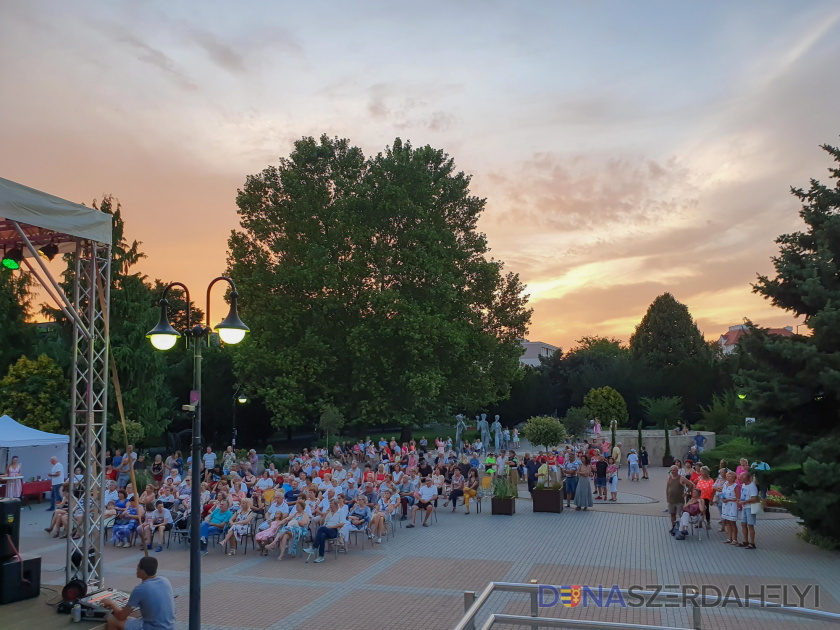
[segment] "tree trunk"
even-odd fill
[[[404,443],[408,443],[412,438],[412,428],[406,425],[401,428],[400,439],[400,444]]]

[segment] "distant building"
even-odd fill
[[[728,332],[722,335],[718,341],[725,355],[732,354],[742,336],[749,334],[749,328],[745,325],[730,326]],[[793,326],[788,326],[783,328],[774,328],[768,329],[768,333],[772,335],[785,336],[793,336]]]
[[[549,358],[559,349],[558,347],[541,341],[531,341],[523,339],[521,342],[524,352],[520,358],[520,364],[539,368],[540,365],[540,357]]]

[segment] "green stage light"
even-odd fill
[[[2,264],[6,269],[16,270],[20,268],[20,264],[23,259],[23,253],[21,248],[15,248],[8,251],[4,256],[2,260]]]

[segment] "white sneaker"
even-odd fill
[[[382,540],[380,536],[379,538],[377,538],[376,542],[377,544],[381,544]]]
[[[325,559],[322,555],[314,560],[315,563],[320,563],[325,561]]]
[[[305,550],[303,551],[308,554],[313,554],[317,551],[313,548],[311,547],[303,549]]]

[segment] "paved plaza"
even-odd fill
[[[565,511],[561,514],[533,514],[528,498],[518,500],[514,517],[492,516],[486,500],[481,514],[464,515],[462,506],[455,515],[440,505],[438,522],[430,528],[398,529],[395,536],[374,547],[351,545],[349,553],[316,565],[292,558],[282,561],[260,557],[253,551],[228,558],[218,547],[202,558],[202,629],[244,628],[283,630],[340,627],[344,630],[444,630],[453,627],[463,612],[463,590],[481,590],[491,581],[529,582],[561,585],[708,584],[757,591],[760,584],[819,585],[819,608],[840,613],[840,554],[826,552],[799,541],[795,519],[785,514],[769,514],[758,523],[757,550],[749,551],[721,544],[723,534],[677,542],[670,535],[662,498],[666,469],[651,469],[651,481],[635,483],[622,480],[618,489],[628,502],[595,506],[590,512]],[[22,512],[21,551],[44,556],[43,584],[59,589],[64,583],[64,541],[49,539],[42,529],[48,522],[44,505]],[[541,608],[541,616],[659,624],[690,628],[690,613],[682,608],[559,608]],[[703,628],[730,629],[827,628],[829,624],[796,620],[771,613],[733,608],[703,611]],[[157,556],[161,563],[160,574],[169,578],[175,588],[179,628],[186,628],[188,605],[188,550],[175,542]],[[142,551],[108,546],[105,551],[106,585],[129,591],[138,582],[133,573]],[[3,630],[28,627],[22,615],[45,608],[52,593],[45,591],[40,599],[6,606],[0,613],[11,612],[12,625],[0,621]],[[494,612],[529,614],[528,596],[500,593],[493,596],[484,615]],[[55,615],[41,629],[70,626],[69,619]],[[811,608],[817,604],[810,595],[805,604]]]

